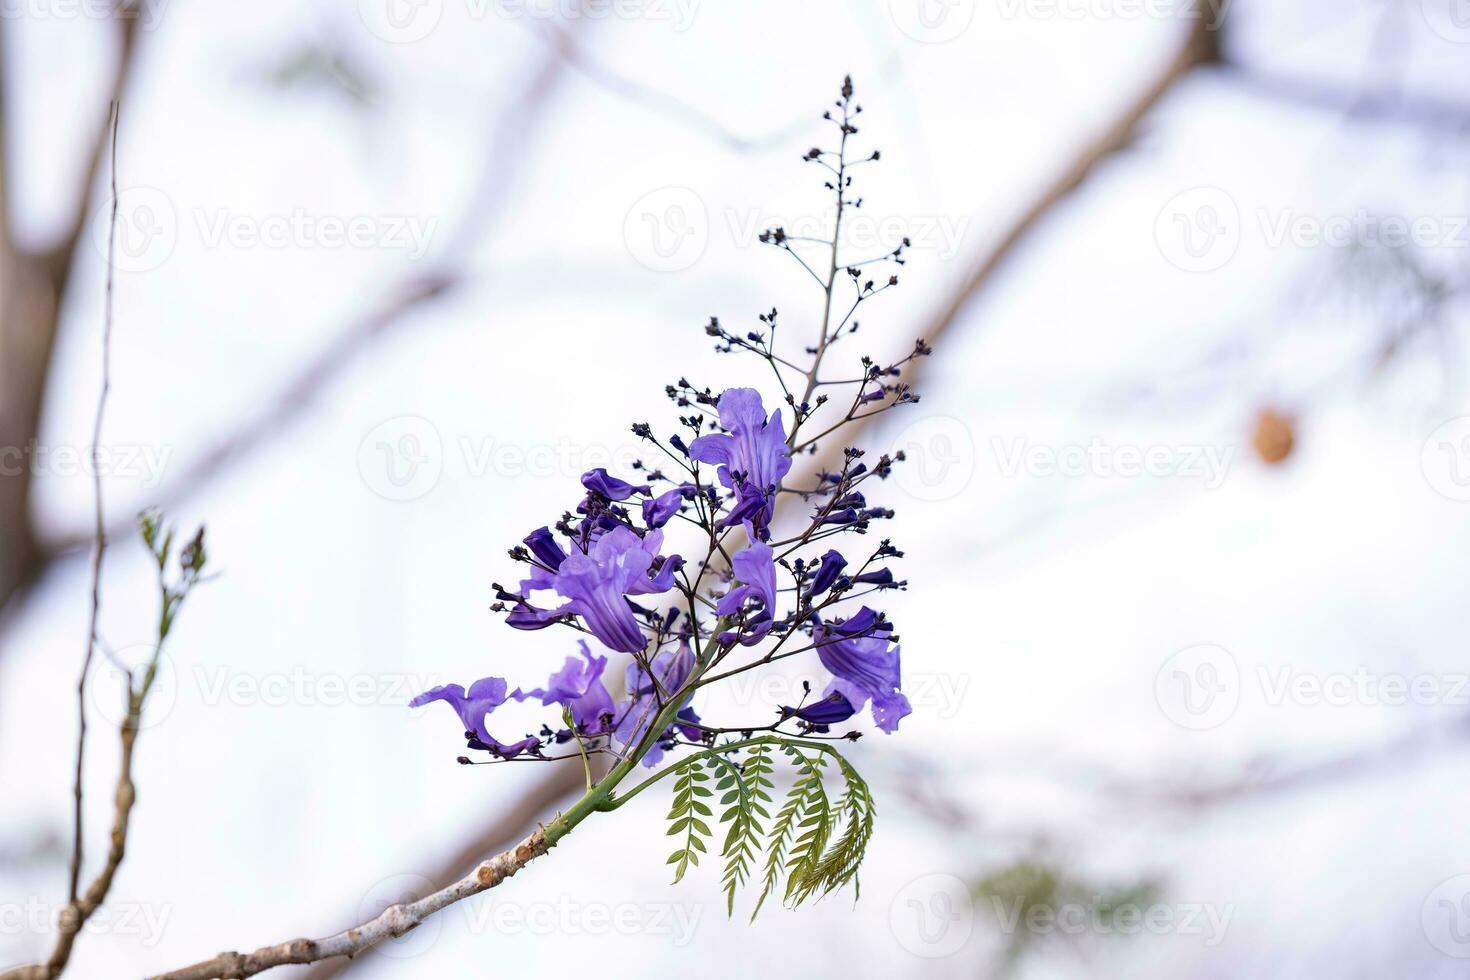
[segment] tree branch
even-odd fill
[[[154,501],[165,508],[211,484],[236,463],[298,420],[322,390],[346,374],[365,351],[394,331],[403,327],[413,313],[463,287],[472,279],[470,269],[442,260],[437,269],[407,278],[377,306],[353,320],[290,379],[257,415],[244,421],[202,453],[184,473],[170,480]],[[523,161],[513,150],[525,143],[525,133],[546,118],[545,108],[564,80],[564,61],[558,46],[528,75],[524,89],[503,109],[490,142],[490,157],[481,169],[483,176],[450,236],[449,256],[467,255],[477,237],[481,237],[511,193],[513,173]],[[67,555],[78,554],[92,542],[92,532],[79,530],[42,543],[42,566]]]
[[[542,830],[536,830],[515,847],[480,863],[474,870],[449,886],[413,902],[390,906],[372,920],[320,940],[300,939],[261,948],[246,954],[231,951],[181,969],[158,975],[151,980],[239,980],[280,965],[312,963],[333,957],[350,957],[367,950],[387,939],[400,937],[443,908],[493,888],[514,875],[531,861],[547,852],[551,845]]]
[[[560,765],[552,768],[542,780],[516,801],[512,809],[481,830],[441,865],[438,872],[428,877],[435,883],[450,882],[463,873],[463,869],[473,866],[487,855],[511,846],[544,814],[552,811],[583,788],[580,772],[572,766]],[[330,980],[350,970],[354,965],[370,961],[359,954],[355,957],[340,957],[321,962],[307,974],[304,980]],[[594,760],[594,766],[600,764],[600,760]]]
[[[49,380],[61,306],[72,276],[76,247],[85,230],[92,190],[106,154],[109,128],[105,123],[97,132],[74,201],[74,211],[56,245],[37,254],[10,247],[4,258],[0,313],[0,447],[28,448],[39,434],[42,407]],[[47,566],[49,558],[36,539],[30,515],[31,472],[27,465],[17,473],[0,476],[0,610],[20,590],[32,583]],[[120,102],[135,63],[138,16],[114,16],[119,50],[106,104]]]

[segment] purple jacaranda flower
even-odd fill
[[[826,731],[829,726],[843,722],[851,718],[857,711],[849,699],[840,693],[835,692],[803,708],[781,707],[782,720],[795,717],[805,722],[815,730]]]
[[[523,540],[528,549],[535,558],[553,572],[557,570],[566,556],[566,552],[557,542],[551,531],[546,527],[542,527],[526,536]]]
[[[623,501],[637,493],[646,495],[651,491],[647,485],[636,486],[611,476],[605,468],[596,468],[583,474],[580,480],[586,489],[611,501]]]
[[[752,388],[734,388],[723,392],[717,403],[721,424],[728,433],[712,433],[696,439],[689,447],[689,456],[697,461],[719,465],[718,476],[723,485],[737,494],[736,509],[722,522],[727,526],[748,520],[753,524],[759,537],[765,538],[774,510],[774,492],[792,465],[789,454],[780,409],[767,419],[760,394]]]
[[[835,677],[827,692],[841,694],[859,710],[871,700],[873,717],[881,731],[895,731],[900,720],[911,712],[909,702],[901,692],[900,647],[890,642],[891,628],[870,608],[863,607],[858,614],[846,622],[817,626],[812,633],[820,661]]]
[[[808,601],[827,592],[835,583],[847,564],[846,559],[835,550],[830,550],[822,557],[819,569],[809,582],[808,595]]]
[[[745,631],[738,641],[745,645],[751,645],[763,638],[770,630],[775,613],[777,585],[773,548],[763,542],[753,540],[731,559],[734,575],[739,584],[719,600],[715,612],[722,617],[732,617],[745,610]],[[725,637],[731,634],[722,634],[720,642],[725,643]],[[747,609],[753,599],[755,605]]]
[[[693,652],[687,640],[683,640],[676,647],[662,651],[654,659],[648,671],[638,662],[629,664],[626,673],[628,700],[619,708],[619,716],[614,732],[615,740],[627,748],[635,746],[644,735],[649,724],[660,709],[660,693],[671,696],[680,690],[687,681],[694,666]],[[657,764],[663,756],[663,748],[656,744],[643,759],[643,764],[650,767]],[[687,725],[698,720],[689,707],[692,694],[684,699],[679,716]],[[658,677],[658,687],[653,681]]]
[[[452,684],[436,687],[419,695],[410,701],[410,707],[418,707],[434,701],[444,701],[452,707],[460,718],[466,735],[470,737],[472,747],[485,749],[502,758],[512,758],[539,747],[539,739],[530,737],[511,743],[502,743],[489,734],[485,725],[485,716],[512,698],[507,693],[507,683],[503,678],[485,677],[473,683],[468,692],[460,685]]]
[[[562,609],[552,610],[539,609],[523,601],[517,601],[511,612],[506,616],[506,623],[514,628],[526,631],[540,630],[555,624],[558,619],[566,614]],[[534,580],[529,579],[522,583],[523,588]]]
[[[642,502],[642,512],[645,525],[651,529],[661,528],[678,513],[684,500],[693,498],[697,490],[692,484],[683,484],[677,487]]]
[[[614,710],[612,698],[601,678],[607,664],[607,658],[593,655],[586,641],[579,641],[582,659],[568,657],[561,669],[551,675],[545,688],[511,695],[517,699],[532,697],[539,698],[543,705],[560,704],[569,709],[574,723],[582,735],[600,734],[606,729]]]
[[[529,603],[519,603],[509,622],[520,629],[539,629],[545,620],[570,612],[580,616],[586,628],[609,648],[622,652],[641,652],[646,642],[627,595],[658,594],[672,588],[674,574],[684,561],[679,555],[665,558],[655,574],[651,575],[663,540],[662,531],[653,531],[641,538],[630,528],[621,525],[596,537],[587,554],[575,549],[561,562],[554,576],[533,577],[521,584],[534,590],[550,587],[569,601],[556,609],[540,610]]]
[[[880,585],[878,586],[891,586],[895,581],[891,571],[885,568],[862,573],[852,578],[853,583]]]

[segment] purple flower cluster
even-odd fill
[[[804,534],[774,542],[772,528],[793,458],[780,410],[768,416],[757,390],[737,387],[709,400],[718,411],[719,430],[705,431],[700,415],[683,420],[696,432],[688,446],[677,435],[660,444],[646,425],[634,426],[684,471],[676,480],[637,464],[647,482],[634,485],[597,468],[582,475],[583,497],[574,512],[527,535],[511,555],[531,568],[514,593],[497,585],[498,603],[510,626],[527,631],[569,625],[610,651],[631,655],[618,703],[602,680],[608,660],[581,640],[581,657],[572,657],[538,689],[509,692],[505,679],[487,676],[468,687],[446,685],[421,694],[412,705],[444,700],[458,714],[470,746],[503,759],[539,754],[551,743],[605,739],[622,753],[643,745],[643,762],[653,766],[678,739],[707,743],[717,731],[772,729],[791,720],[808,733],[823,733],[870,705],[876,726],[890,733],[911,710],[900,688],[899,648],[890,623],[868,606],[845,618],[830,614],[840,601],[900,585],[886,568],[869,569],[876,559],[900,556],[886,542],[852,574],[849,559],[833,548],[809,560],[794,556],[804,547],[892,513],[869,509],[855,486],[870,475],[851,451],[842,474],[825,474],[819,491],[792,495],[791,500],[819,504]],[[739,671],[768,663],[783,646],[811,650],[833,678],[825,693],[811,704],[783,707],[777,719],[719,729],[704,727],[690,705],[698,681],[728,657],[768,641],[776,646]],[[488,732],[485,717],[510,700],[560,705],[571,726],[503,743]],[[688,568],[682,555],[665,553],[666,528],[679,517],[697,531],[706,560]],[[640,599],[674,592],[674,601],[661,611],[642,604]],[[658,717],[675,720],[650,743],[648,726]],[[730,560],[724,578],[712,565],[723,554]],[[716,467],[717,486],[699,464]]]

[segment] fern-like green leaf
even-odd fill
[[[717,773],[716,790],[723,792],[720,802],[725,808],[720,821],[729,825],[720,856],[727,860],[722,880],[727,899],[727,913],[732,915],[736,892],[747,879],[763,832],[760,819],[769,819],[769,813],[762,804],[771,802],[768,789],[772,784],[769,778],[770,762],[763,747],[758,747],[745,771],[732,761],[716,753],[708,753],[711,769]]]
[[[827,761],[826,754],[807,755],[799,750],[793,750],[792,759],[798,770],[796,786],[805,794],[804,813],[787,859],[787,886],[784,899],[789,906],[799,905],[812,890],[808,885],[826,849],[828,841],[839,820],[839,814],[834,811],[823,781],[823,772]]]
[[[785,865],[785,857],[792,838],[803,816],[806,795],[797,784],[789,791],[783,804],[776,816],[768,837],[766,862],[763,872],[763,886],[751,916],[752,922],[780,877]],[[790,754],[791,749],[783,746],[783,750]]]
[[[710,798],[714,793],[701,783],[709,781],[709,775],[700,765],[701,759],[696,757],[680,763],[675,776],[673,801],[668,816],[670,823],[668,835],[682,835],[684,845],[673,852],[666,862],[675,866],[674,884],[680,881],[690,866],[698,866],[698,854],[708,851],[703,839],[712,835],[711,829],[701,817],[712,817],[712,811],[702,798]]]
[[[869,787],[847,760],[834,751],[830,754],[836,759],[845,782],[844,792],[836,807],[836,813],[844,825],[843,832],[817,861],[799,879],[794,877],[787,896],[794,904],[799,904],[815,894],[825,895],[852,881],[856,890],[857,874],[873,831],[875,805]]]

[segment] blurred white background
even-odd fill
[[[774,304],[791,343],[813,331],[821,296],[791,259],[755,240],[766,226],[826,228],[830,199],[800,154],[827,135],[818,117],[850,71],[864,109],[858,143],[883,157],[861,171],[853,247],[914,240],[900,288],[873,305],[846,356],[892,357],[929,334],[921,404],[866,433],[873,450],[904,448],[913,462],[883,488],[912,588],[886,603],[901,632],[912,717],[852,749],[877,790],[880,818],[860,897],[729,921],[712,867],[669,887],[659,794],[589,823],[516,879],[349,966],[348,976],[725,976],[1462,976],[1470,953],[1470,841],[1464,833],[1470,558],[1470,400],[1461,381],[1470,224],[1466,187],[1470,10],[1461,0],[1238,0],[1228,6],[1116,0],[625,1],[595,6],[381,0],[221,5],[156,2],[140,10],[117,147],[121,213],[105,493],[115,522],[157,501],[181,524],[207,523],[219,579],[189,600],[139,747],[134,832],[104,920],[80,939],[69,976],[144,976],[216,953],[346,928],[412,889],[547,775],[544,766],[464,768],[448,714],[404,706],[424,687],[496,673],[534,684],[569,652],[565,634],[510,631],[488,609],[491,581],[516,577],[504,550],[576,500],[578,473],[638,455],[628,423],[673,421],[661,388],[681,376],[722,387],[766,378],[709,350],[707,317],[743,327]],[[86,549],[59,554],[6,606],[0,645],[0,967],[44,956],[64,890],[77,671],[87,628]],[[17,0],[2,17],[6,199],[15,247],[39,247],[65,231],[110,94],[118,23],[87,4]],[[87,535],[92,480],[82,471],[100,377],[106,172],[92,182],[45,395],[30,510],[43,543]],[[107,551],[101,634],[121,658],[149,641],[155,596],[146,554],[126,536]],[[115,738],[96,724],[88,762],[90,854],[101,854],[116,763]],[[375,321],[412,282],[443,276],[444,295]],[[1136,895],[1143,923],[1105,923],[1091,911],[1116,895]],[[201,463],[255,419],[257,436],[202,478]],[[1219,55],[1172,70],[1187,39],[1208,35]],[[1007,919],[1039,889],[1056,922]],[[101,663],[94,685],[103,720],[116,674]],[[734,695],[780,704],[783,684]]]

